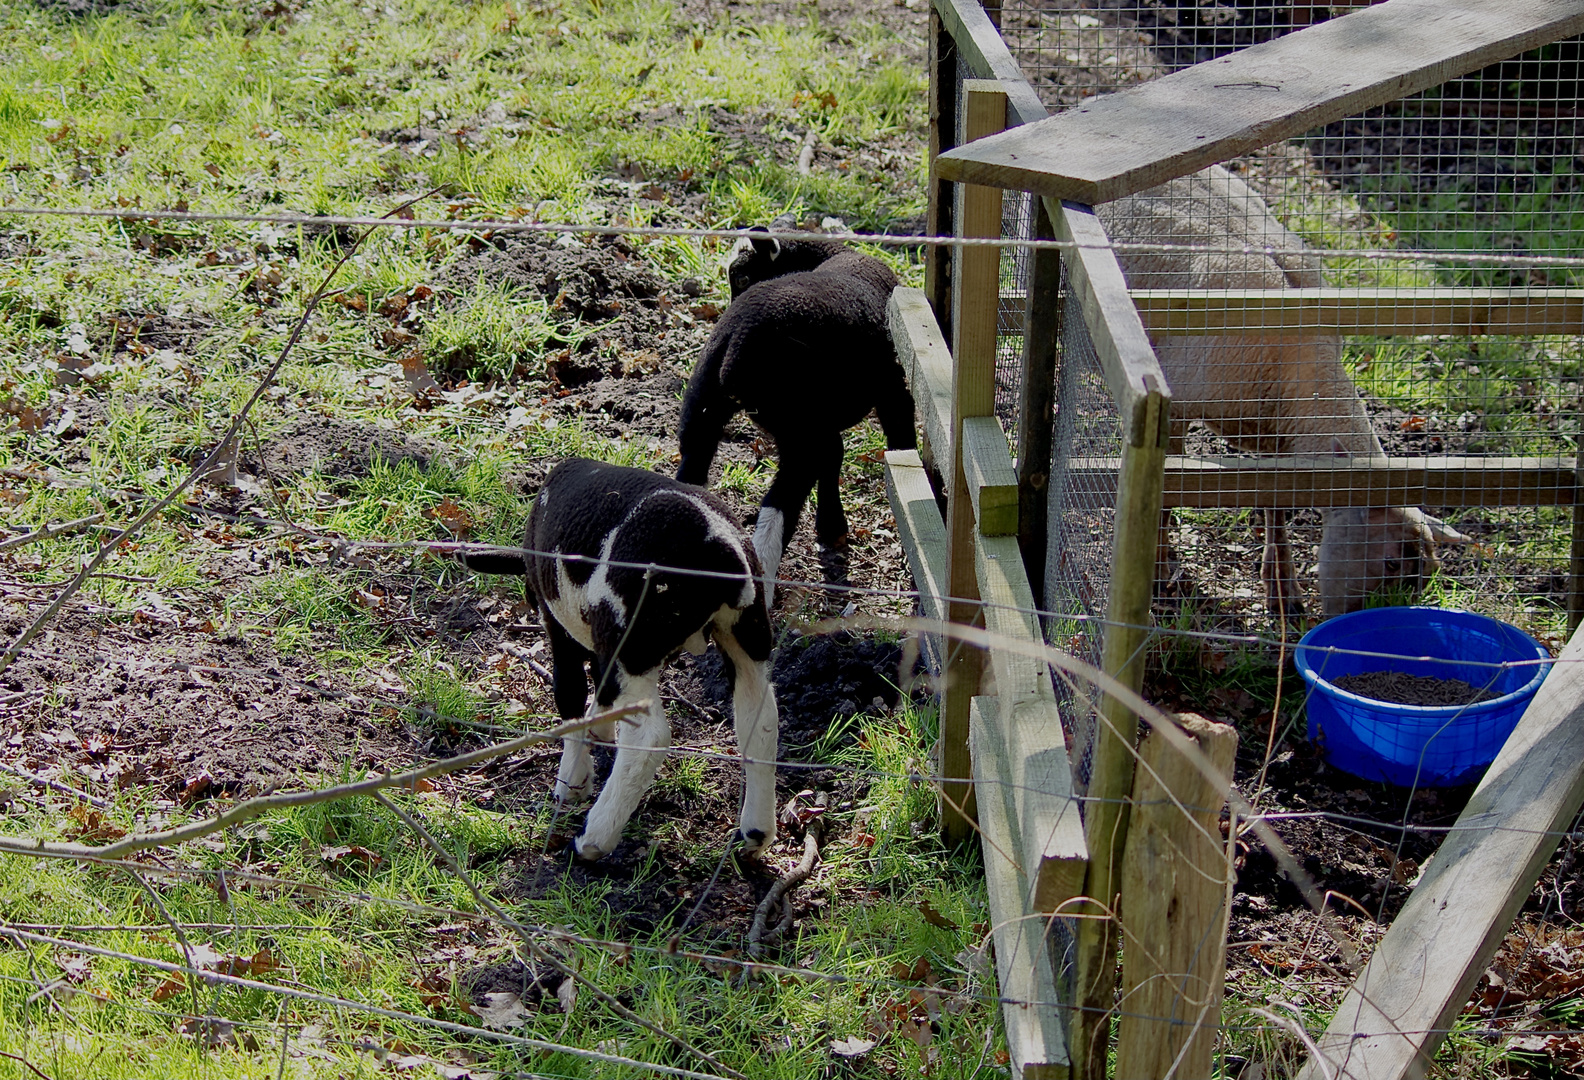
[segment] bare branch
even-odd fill
[[[105,519],[106,514],[102,512],[56,525],[47,524],[34,531],[0,541],[0,549],[7,549],[22,546],[34,542],[65,534],[97,524]]]
[[[572,722],[398,774],[389,774],[323,789],[267,795],[245,801],[215,817],[156,832],[133,834],[104,846],[0,836],[0,853],[76,858],[111,859],[152,848],[185,842],[206,836],[280,808],[309,805],[373,793],[386,788],[412,787],[422,780],[451,773],[612,720],[618,720],[646,710],[650,703],[644,701]]]

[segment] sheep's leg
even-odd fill
[[[1261,566],[1261,575],[1266,589],[1267,607],[1270,614],[1278,618],[1294,618],[1302,615],[1303,611],[1293,567],[1290,539],[1287,530],[1287,510],[1266,508],[1263,512],[1264,526],[1264,547]]]
[[[647,701],[647,710],[619,722],[616,731],[617,751],[612,771],[588,816],[583,834],[574,842],[578,855],[587,860],[596,860],[609,853],[620,842],[622,831],[654,778],[670,744],[670,725],[664,714],[658,683],[659,668],[637,675],[628,674],[618,661],[612,665],[611,676],[620,686],[609,707],[616,708]]]
[[[677,477],[681,482],[707,486],[711,466],[727,424],[737,412],[737,406],[721,389],[715,379],[697,378],[689,387],[684,399],[678,434],[681,457]]]
[[[876,415],[885,436],[888,450],[899,450],[914,449],[917,445],[915,422],[915,405],[906,385],[905,378],[899,368],[895,380],[888,380],[880,395],[876,405]]]
[[[849,527],[841,502],[839,486],[844,450],[841,432],[831,432],[816,443],[818,490],[815,521],[817,539],[826,547],[837,547],[845,540]]]
[[[796,530],[802,510],[818,478],[818,459],[811,446],[805,442],[779,442],[779,462],[776,475],[762,502],[752,543],[758,556],[765,579],[765,603],[767,607],[773,602],[774,583],[785,547]]]
[[[733,692],[733,710],[739,753],[744,763],[744,790],[739,823],[739,834],[747,851],[758,851],[774,842],[776,830],[775,761],[778,750],[778,710],[771,682],[770,654],[772,641],[767,617],[762,607],[755,605],[745,610],[730,631],[719,628],[713,633],[725,657]]]
[[[548,611],[541,606],[541,618],[551,645],[552,683],[558,711],[563,720],[572,720],[583,715],[588,698],[588,687],[585,666],[593,655],[570,636]],[[563,802],[580,802],[587,798],[592,782],[592,762],[589,745],[590,731],[585,731],[565,737],[554,794],[556,799]]]

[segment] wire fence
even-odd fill
[[[743,980],[747,975],[846,984],[861,982],[877,993],[903,995],[920,992],[920,980],[884,974],[861,975],[745,957],[740,951],[685,948],[682,944],[630,942],[532,923],[493,909],[480,891],[475,909],[449,908],[236,870],[176,865],[176,859],[190,857],[180,845],[223,834],[239,822],[286,807],[372,797],[384,791],[413,791],[421,779],[449,775],[557,737],[562,729],[546,728],[536,733],[431,763],[404,774],[373,777],[359,784],[337,785],[273,794],[232,806],[216,817],[199,819],[175,829],[138,833],[104,844],[41,841],[33,837],[0,837],[0,849],[14,859],[39,858],[66,859],[150,877],[199,877],[234,882],[249,881],[275,888],[299,891],[318,900],[353,906],[393,905],[412,915],[470,920],[520,940],[531,959],[552,965],[562,963],[570,980],[578,969],[563,957],[546,958],[538,951],[553,947],[615,955],[643,954],[661,965],[700,965],[728,980]],[[170,930],[180,942],[188,935],[214,930],[221,925],[168,920],[143,924],[96,924],[56,929],[14,922],[0,925],[0,933],[21,947],[39,947],[41,960],[62,950],[141,966],[169,976],[181,975],[189,988],[208,985],[225,986],[351,1013],[360,1013],[440,1031],[465,1040],[480,1038],[523,1049],[563,1054],[589,1063],[666,1075],[695,1076],[736,1076],[740,1071],[717,1060],[711,1049],[657,1035],[681,1059],[642,1058],[481,1027],[477,1024],[403,1010],[287,984],[283,978],[255,978],[196,963],[189,945],[177,950],[183,961],[173,962],[121,949],[110,949],[80,939],[92,933],[116,931],[148,935],[151,948],[170,950],[174,946],[152,940]],[[1070,513],[1063,516],[1061,550],[1070,556],[1052,569],[1060,583],[1043,609],[1028,611],[1048,626],[1061,628],[1050,637],[1060,646],[1039,649],[1062,695],[1064,710],[1074,723],[1075,801],[1085,803],[1082,745],[1102,719],[1095,705],[1101,693],[1115,691],[1094,668],[1098,644],[1107,626],[1095,597],[1104,595],[1087,575],[1103,574],[1107,531],[1103,515],[1079,527]],[[1261,810],[1261,801],[1271,794],[1259,779],[1250,785],[1246,776],[1233,789],[1235,808],[1229,820],[1228,862],[1257,847],[1266,848],[1284,873],[1296,881],[1309,881],[1302,852],[1292,852],[1278,839],[1279,827],[1320,820],[1353,830],[1388,848],[1392,864],[1383,873],[1388,880],[1369,916],[1382,920],[1393,885],[1405,886],[1412,875],[1398,882],[1391,878],[1407,860],[1404,846],[1410,838],[1425,840],[1453,830],[1501,832],[1512,831],[1570,842],[1584,839],[1577,826],[1553,830],[1513,830],[1498,820],[1457,827],[1410,819],[1414,797],[1386,794],[1387,798],[1401,797],[1402,814],[1394,817],[1330,810],[1313,811]],[[238,514],[181,500],[182,493],[199,485],[223,462],[225,446],[240,430],[252,401],[235,416],[228,436],[194,468],[186,481],[159,499],[139,492],[115,492],[139,502],[143,508],[130,524],[115,529],[98,551],[99,557],[115,549],[160,515],[189,513],[214,516],[268,530],[268,535],[288,534],[338,552],[456,555],[464,552],[553,557],[572,562],[577,557],[517,548],[434,540],[376,541],[328,534],[298,522],[255,514]],[[1362,899],[1329,895],[1311,887],[1314,939],[1301,942],[1233,940],[1229,946],[1278,983],[1299,987],[1308,971],[1330,969],[1333,979],[1341,978],[1363,932],[1356,927],[1340,930],[1329,912],[1363,905]],[[1114,415],[1106,413],[1092,345],[1082,335],[1082,319],[1069,318],[1065,325],[1073,330],[1064,342],[1063,401],[1095,400],[1095,409],[1069,409],[1058,415],[1058,467],[1066,459],[1113,456],[1118,435]],[[1167,651],[1177,643],[1275,650],[1283,661],[1296,650],[1282,628],[1269,633],[1245,627],[1230,631],[1217,624],[1166,622],[1151,625],[1149,648]],[[1243,1005],[1245,1012],[1204,1019],[1203,1023],[1230,1040],[1257,1035],[1283,1040],[1289,1052],[1319,1036],[1305,1016],[1281,1014],[1279,1006],[1260,1011]],[[255,1030],[279,1040],[282,1055],[309,1041],[297,1023],[272,1024],[226,1016],[226,1005],[218,999],[205,1009],[137,1007],[203,1039],[211,1032],[210,1021]],[[1016,643],[935,623],[862,614],[803,627],[809,633],[883,628],[902,633],[936,632],[954,640],[956,647],[1013,647]],[[22,657],[43,655],[36,636],[72,603],[74,595],[101,565],[96,556],[70,583],[48,583],[59,592],[52,600],[25,598],[28,609],[44,608],[0,660],[0,669]],[[893,770],[842,763],[823,763],[777,758],[776,770],[795,775],[817,770],[859,782],[891,780],[938,789],[947,779],[924,767]],[[264,669],[198,664],[183,660],[172,663],[219,676],[260,674],[329,699],[400,711],[411,709],[411,701],[359,691],[341,691]],[[936,1005],[954,993],[963,1001],[981,1005],[1019,1004],[1037,1008],[1072,1010],[1071,1000],[1008,996],[988,989],[988,980],[966,963],[955,973],[963,984],[952,991],[935,992]],[[115,804],[118,792],[70,777],[74,783],[24,764],[25,753],[6,769],[53,795],[88,803]],[[916,597],[915,593],[808,580],[783,580],[777,584],[858,597],[870,596],[905,601]],[[8,475],[15,479],[64,486],[92,484],[89,479],[49,470],[13,470]],[[384,227],[476,228],[494,224],[344,218],[345,223]],[[1520,966],[1543,947],[1543,923],[1526,920],[1513,964]],[[1270,708],[1268,722],[1273,728],[1298,712],[1295,699],[1305,699],[1315,691],[1306,686],[1295,694],[1291,688]],[[579,984],[587,994],[579,1008],[607,1008],[622,1022],[638,1025],[624,1002],[598,999],[599,987]],[[1332,647],[1324,656],[1361,655],[1383,662],[1414,663],[1427,660],[1412,651],[1397,653]],[[37,1000],[52,1008],[71,988],[41,974],[29,983]],[[742,757],[700,746],[678,745],[669,752],[718,764],[745,763]],[[680,235],[719,239],[740,235],[730,230],[631,230],[616,230],[628,235]],[[1506,662],[1476,661],[1473,666],[1487,670],[1492,680],[1515,669],[1562,662],[1536,660]],[[502,223],[500,227],[611,235],[611,230],[532,223]],[[1576,1029],[1562,1025],[1524,1028],[1525,1037],[1575,1038]],[[1473,1037],[1499,1037],[1513,1030],[1496,1023],[1483,1026],[1463,1023],[1457,1029]],[[186,215],[201,220],[263,220],[324,224],[326,218],[302,218]],[[1081,484],[1093,479],[1075,475],[1052,487],[1074,501],[1084,498]],[[471,717],[452,716],[433,710],[433,719],[465,729],[488,730]],[[474,888],[465,869],[436,845],[435,855],[450,873]],[[56,530],[35,529],[12,539],[41,543],[70,531],[64,525]],[[1247,245],[1208,246],[1208,251],[1269,254],[1278,247]],[[166,850],[161,865],[121,857],[157,847]],[[1205,245],[1145,244],[1142,250],[1175,252],[1207,250]],[[1043,917],[1054,926],[1084,916],[1074,906]],[[1516,265],[1568,265],[1565,260],[1540,261],[1517,255],[1494,260]],[[423,838],[422,822],[401,807],[408,834],[417,841]],[[1027,277],[1013,255],[1010,270],[1004,272],[1014,288]],[[920,238],[852,237],[875,243],[919,244]],[[1497,990],[1489,1007],[1492,1018],[1502,1015],[1505,991]],[[306,306],[303,323],[331,283],[326,281]],[[260,391],[270,383],[285,356],[284,352],[261,380]],[[1026,251],[1042,246],[1036,243],[991,241]],[[979,955],[987,952],[994,928],[980,935]],[[689,568],[654,566],[679,575],[703,573]],[[1117,1017],[1133,1015],[1124,1001],[1111,1011]],[[1273,758],[1268,750],[1259,765],[1261,779]],[[1087,508],[1093,512],[1101,500],[1091,491]],[[553,716],[530,713],[523,720],[555,720]],[[1453,256],[1431,252],[1426,259],[1446,261]],[[1146,717],[1154,712],[1140,701],[1139,712]],[[1000,855],[1018,862],[1018,853],[1002,851]],[[898,681],[905,681],[912,673],[899,670]],[[1011,356],[1011,344],[1002,347],[1003,358]],[[65,524],[82,527],[85,518]],[[623,564],[646,570],[650,564]],[[1291,955],[1274,955],[1285,948]],[[1560,915],[1555,909],[1541,915]]]

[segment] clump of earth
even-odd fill
[[[1385,670],[1347,675],[1329,680],[1335,687],[1377,701],[1422,707],[1463,706],[1496,699],[1499,695],[1487,689],[1473,686],[1464,680],[1413,675],[1395,671]]]

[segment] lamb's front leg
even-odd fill
[[[619,681],[620,690],[609,708],[614,709],[648,700],[649,704],[645,711],[617,722],[615,731],[617,748],[613,768],[588,816],[583,834],[574,842],[577,852],[583,859],[596,860],[613,850],[620,841],[623,830],[652,781],[670,744],[670,724],[665,716],[658,684],[659,668],[639,675],[628,674],[618,661],[613,663],[609,675]]]
[[[743,637],[718,628],[714,637],[727,657],[733,693],[733,711],[739,751],[744,764],[744,791],[738,830],[749,853],[770,846],[776,835],[775,761],[778,750],[779,718],[772,685],[768,646],[761,648],[759,623],[765,621],[762,613],[749,608],[738,623]]]

